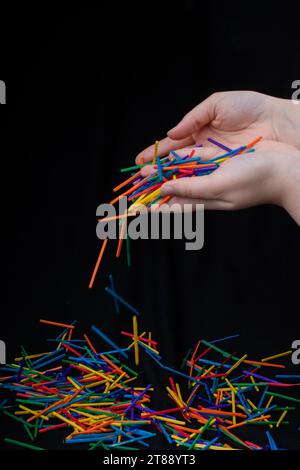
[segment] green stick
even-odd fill
[[[14,444],[19,446],[22,447],[33,450],[45,450],[45,449],[40,447],[34,446],[30,444],[19,441],[12,439],[8,438],[4,438],[4,442]]]

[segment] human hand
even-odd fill
[[[205,142],[209,136],[220,141],[227,146],[234,148],[254,139],[257,135],[262,135],[264,139],[291,144],[300,149],[300,106],[293,104],[291,100],[285,100],[250,91],[233,91],[216,93],[210,96],[191,111],[180,121],[178,125],[168,132],[168,136],[159,143],[158,154],[162,156],[168,154],[170,150],[176,150],[180,148]],[[154,146],[152,145],[139,154],[136,159],[136,163],[141,163],[143,158],[145,162],[151,161],[153,157]]]
[[[223,162],[218,169],[208,175],[189,178],[183,178],[166,182],[161,189],[161,196],[171,196],[169,204],[179,203],[180,205],[202,203],[206,209],[219,210],[235,210],[263,204],[274,204],[284,207],[300,225],[300,151],[292,146],[272,141],[265,141],[259,144],[259,149],[252,153],[238,155]],[[153,170],[149,167],[144,169],[144,174]],[[185,148],[179,153],[186,153]]]

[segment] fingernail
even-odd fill
[[[162,185],[161,191],[161,195],[164,196],[171,195],[173,194],[173,190],[172,185],[166,184],[163,187]]]

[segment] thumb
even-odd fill
[[[165,183],[161,188],[160,196],[176,196],[185,198],[212,199],[216,198],[221,191],[219,178],[212,174],[211,175],[189,178],[191,177],[182,178]]]
[[[172,139],[177,140],[182,139],[187,137],[198,131],[203,127],[211,122],[215,118],[215,114],[216,94],[213,94],[206,99],[185,115],[181,121],[172,129],[166,134]]]

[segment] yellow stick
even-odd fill
[[[151,418],[154,418],[159,420],[168,422],[181,425],[185,425],[187,423],[184,421],[182,421],[171,418],[167,418],[163,416],[157,415],[152,415]]]
[[[61,420],[73,427],[76,430],[83,431],[85,430],[70,420],[68,419],[56,412],[52,412],[51,414]]]
[[[85,365],[81,364],[79,364],[80,367],[91,372],[95,375],[99,376],[113,383],[114,379],[110,378],[110,377],[103,374],[98,371],[94,370],[91,368]]]
[[[32,410],[28,408],[23,405],[19,405],[19,408],[28,412],[34,415],[35,416],[39,414],[39,412],[37,411]],[[40,418],[45,420],[49,420],[49,418],[48,417],[43,415],[39,415]]]
[[[112,389],[112,387],[114,387],[126,374],[126,372],[123,372],[110,386],[109,384],[108,390]]]
[[[284,352],[276,355],[261,359],[262,362],[268,362],[270,360],[274,359],[288,355],[289,355],[294,351],[290,350],[285,352]]]
[[[153,166],[156,162],[156,160],[158,149],[158,147],[159,141],[155,141],[154,150],[153,158],[152,162]]]
[[[287,413],[287,410],[283,411],[283,412],[280,417],[276,424],[277,429],[278,428],[280,424],[283,420]]]
[[[50,354],[50,352],[47,352],[38,354],[33,355],[29,355],[24,357],[18,357],[14,359],[14,361],[19,362],[23,360],[24,359],[32,359],[42,357],[42,356]]]
[[[252,375],[250,375],[250,379],[255,386],[255,389],[258,393],[259,391],[259,390],[258,386],[257,386],[255,381]]]
[[[138,333],[137,318],[135,314],[133,317],[133,326],[134,344],[135,361],[135,365],[139,365],[139,354],[138,337]]]
[[[266,409],[269,408],[270,405],[274,397],[273,395],[272,395],[269,400],[266,406]]]
[[[65,340],[66,337],[68,333],[68,330],[62,337],[62,341]],[[62,343],[60,342],[57,347],[57,349],[58,351],[61,347]],[[71,329],[70,331],[72,331]]]
[[[243,362],[247,356],[247,354],[246,354],[241,358],[226,372],[226,376],[228,375]]]

